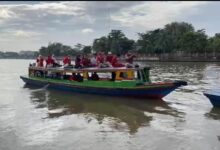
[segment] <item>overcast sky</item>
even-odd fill
[[[220,2],[204,2],[188,1],[178,2],[172,1],[168,2],[130,1],[113,1],[99,2],[91,1],[85,2],[69,1],[39,2],[35,1],[31,2],[15,2],[17,1],[5,2],[0,1],[0,51],[10,51],[31,50],[36,51],[42,46],[47,46],[49,42],[60,42],[67,45],[73,46],[77,43],[88,45],[92,44],[93,40],[109,33],[111,29],[119,29],[123,31],[127,37],[137,40],[137,33],[159,28],[163,28],[164,25],[175,21],[183,21],[193,24],[196,30],[204,28],[209,36],[212,36],[216,33],[220,33]]]

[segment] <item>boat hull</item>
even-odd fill
[[[48,85],[48,88],[51,88],[61,90],[76,92],[81,93],[95,94],[104,95],[130,97],[145,98],[156,99],[160,100],[174,90],[180,86],[182,85],[180,84],[170,84],[166,86],[157,87],[153,88],[154,87],[146,88],[115,88],[95,87],[91,87],[85,86],[73,85],[58,83],[35,80],[27,77],[21,76],[20,78],[27,84],[29,84],[39,86],[44,86]]]
[[[204,93],[205,96],[208,97],[208,98],[214,107],[220,107],[220,95],[211,94],[207,93]]]

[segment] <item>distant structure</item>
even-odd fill
[[[36,51],[20,51],[19,54],[20,56],[33,57],[36,55]]]

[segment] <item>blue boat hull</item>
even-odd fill
[[[204,93],[205,96],[208,97],[213,106],[218,107],[220,107],[220,95],[216,95],[212,94]]]
[[[135,97],[142,98],[161,99],[180,86],[182,85],[180,84],[173,84],[172,86],[162,87],[148,88],[147,90],[146,88],[140,89],[131,88],[133,89],[126,88],[128,89],[122,88],[109,88],[93,87],[89,87],[73,85],[58,83],[51,83],[44,81],[42,81],[31,79],[27,77],[21,76],[20,78],[27,84],[29,84],[39,86],[43,86],[48,85],[48,88],[51,88],[61,90],[76,92],[80,93],[97,94],[103,95],[118,96]]]

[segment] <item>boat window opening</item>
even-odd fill
[[[110,81],[115,81],[116,77],[116,72],[111,72],[111,77]]]
[[[88,80],[96,81],[100,80],[100,78],[98,74],[96,73],[98,72],[92,72],[91,75],[88,76]]]
[[[126,72],[121,72],[120,75],[120,77],[124,78],[128,78],[128,73]]]
[[[138,70],[137,73],[137,79],[141,81],[143,81],[142,74],[140,70]]]
[[[99,75],[100,80],[107,80],[111,79],[111,73],[107,72],[105,73],[101,72],[97,72],[98,77]]]

